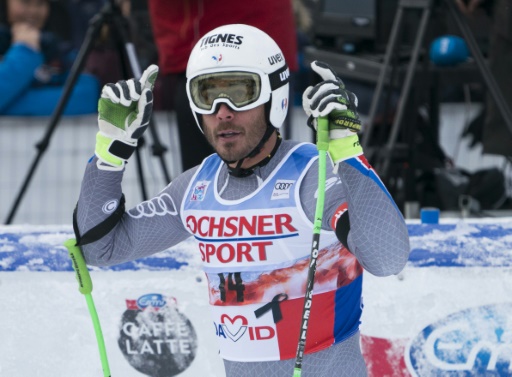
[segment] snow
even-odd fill
[[[492,375],[511,376],[502,359],[512,357],[512,319],[510,315],[512,291],[512,218],[475,220],[443,219],[439,225],[424,225],[414,221],[408,223],[412,249],[409,265],[397,276],[378,278],[366,273],[364,277],[363,296],[364,304],[361,331],[365,337],[386,339],[391,347],[381,356],[398,365],[397,358],[407,365],[409,372],[398,371],[395,375],[445,375],[438,370],[449,367],[461,371],[473,368],[463,360],[472,358],[460,348],[469,345],[471,350],[478,349],[477,337],[492,349],[487,366],[495,368]],[[196,376],[223,376],[223,366],[217,354],[216,339],[209,316],[206,280],[199,268],[200,262],[192,242],[186,241],[174,248],[154,256],[111,268],[90,268],[94,287],[92,294],[103,330],[112,376],[146,376],[140,353],[150,357],[168,346],[171,358],[165,363],[176,363],[165,375]],[[80,294],[67,252],[61,244],[73,236],[71,226],[0,226],[0,295],[2,306],[0,325],[0,376],[31,376],[49,377],[60,376],[89,377],[102,375],[97,344],[84,296]],[[129,310],[130,306],[143,297],[167,303],[159,313],[160,319],[156,320]],[[157,337],[165,327],[176,342],[161,343]],[[139,330],[138,343],[125,336]],[[454,326],[459,326],[458,332],[446,332]],[[152,367],[163,366],[157,360]],[[499,335],[498,344],[491,343]],[[474,359],[483,358],[474,352]]]

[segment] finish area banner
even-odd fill
[[[412,250],[408,265],[400,275],[383,278],[364,273],[363,288],[362,347],[370,376],[512,376],[512,218],[461,221],[450,220],[438,225],[408,223]],[[211,319],[208,301],[208,284],[200,268],[200,253],[192,240],[151,257],[109,268],[90,268],[94,288],[92,293],[102,328],[112,376],[136,377],[201,376],[224,377],[224,370],[217,343],[218,329]],[[70,226],[1,226],[0,231],[0,296],[3,304],[0,319],[0,375],[53,377],[58,376],[90,377],[103,375],[95,334],[84,296],[80,293],[67,251],[62,245],[65,240],[74,237]],[[237,334],[243,325],[235,321],[222,328],[230,334]]]
[[[512,376],[512,224],[509,219],[499,223],[460,223],[441,225],[409,225],[412,252],[407,267],[397,276],[378,278],[366,273],[363,293],[364,306],[361,326],[363,351],[370,375],[375,377],[424,376]]]

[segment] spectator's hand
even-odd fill
[[[12,43],[22,43],[35,50],[38,51],[40,50],[40,37],[41,33],[40,30],[34,27],[28,23],[21,22],[13,24],[11,28],[12,38]]]
[[[345,89],[345,86],[341,79],[337,77],[335,73],[330,66],[323,62],[315,61],[311,63],[312,69],[324,80],[313,87],[308,87],[303,94],[303,107],[308,117],[308,125],[316,128],[316,119],[319,117],[327,116],[329,121],[329,133],[330,139],[328,151],[334,163],[340,162],[349,158],[357,156],[362,154],[362,150],[357,133],[361,128],[361,124],[357,112],[357,97],[351,92]]]
[[[473,14],[476,10],[485,0],[468,0],[470,1],[464,0],[454,0],[460,11],[467,16]]]
[[[95,154],[100,160],[98,167],[103,170],[122,170],[126,162],[137,146],[138,140],[142,135],[149,124],[153,103],[153,96],[152,91],[159,69],[156,65],[151,65],[144,72],[139,80],[134,79],[120,81],[115,84],[108,84],[103,87],[98,106],[98,113],[99,132],[97,133]]]

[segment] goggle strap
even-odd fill
[[[270,83],[271,91],[273,91],[289,83],[290,77],[288,66],[285,63],[285,65],[276,71],[270,74],[269,75],[269,79]]]

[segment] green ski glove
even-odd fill
[[[126,162],[137,147],[138,140],[143,134],[149,124],[153,103],[153,96],[152,92],[159,68],[155,65],[151,65],[144,72],[139,80],[134,79],[119,81],[115,84],[108,84],[103,87],[98,106],[98,117],[99,131],[96,137],[96,146],[95,153],[99,160],[97,165],[99,169],[117,171],[123,169]]]
[[[356,110],[358,101],[355,94],[345,89],[345,85],[328,64],[317,61],[311,63],[312,69],[324,80],[317,85],[308,87],[303,94],[303,107],[308,117],[308,125],[316,130],[316,122],[318,117],[327,116],[329,121],[329,135],[330,139],[328,152],[332,160],[335,165],[342,161],[362,154],[363,152],[357,133],[361,130],[361,124]]]

